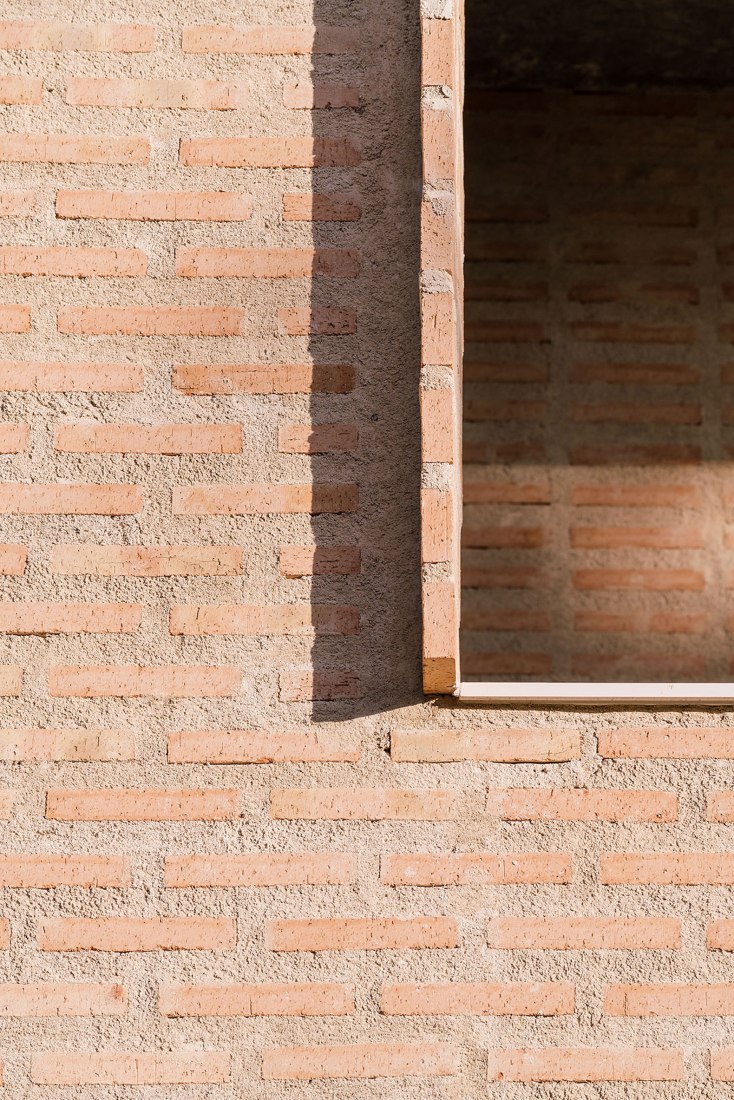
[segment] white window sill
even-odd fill
[[[454,696],[466,703],[524,703],[589,705],[608,704],[708,704],[721,705],[734,703],[734,683],[577,683],[462,682],[454,692]]]

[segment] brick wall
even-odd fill
[[[269,1097],[481,1098],[496,1078],[612,1080],[605,1093],[660,1095],[654,1080],[681,1078],[680,1094],[697,1095],[732,1074],[730,948],[732,722],[728,714],[550,713],[470,709],[425,700],[420,683],[418,203],[420,187],[418,19],[411,3],[301,5],[93,4],[84,13],[47,1],[37,10],[11,9],[0,38],[4,94],[42,99],[4,108],[2,207],[2,351],[3,455],[0,749],[0,1058],[8,1096]],[[92,92],[156,106],[82,106]],[[508,1095],[546,1095],[545,1086],[507,1084]],[[359,108],[309,109],[311,102],[356,101]],[[311,166],[315,154],[348,163]]]

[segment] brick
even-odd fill
[[[325,336],[348,335],[356,333],[357,329],[355,312],[348,309],[326,307],[302,308],[278,308],[278,318],[284,327],[286,334],[292,336]]]
[[[421,563],[435,563],[450,562],[453,557],[454,530],[456,524],[454,498],[452,493],[424,487],[421,490]]]
[[[276,920],[267,922],[265,931],[266,949],[276,951],[322,951],[407,950],[456,947],[458,943],[456,923],[452,918],[438,917],[420,917],[406,919],[388,918],[355,918]]]
[[[604,1010],[608,1015],[635,1017],[686,1017],[734,1015],[734,984],[679,984],[669,983],[656,985],[634,984],[607,985],[604,994]]]
[[[354,250],[330,248],[274,249],[226,248],[179,248],[176,254],[176,274],[183,277],[296,278],[309,278],[323,276],[338,278],[354,278],[359,272],[360,266],[359,253]]]
[[[361,552],[358,546],[308,546],[298,546],[288,545],[281,547],[279,558],[280,571],[283,576],[291,578],[320,575],[347,575],[361,572]]]
[[[64,633],[134,633],[140,625],[142,616],[142,607],[136,604],[56,603],[42,603],[0,602],[0,633],[27,635],[42,635]]]
[[[26,547],[18,545],[0,543],[0,575],[7,576],[20,576],[24,575],[27,559],[27,552]]]
[[[528,983],[520,982],[496,983],[478,982],[468,983],[453,982],[444,984],[405,984],[383,985],[379,1009],[383,1014],[415,1016],[434,1015],[483,1015],[490,1016],[513,1015],[548,1016],[565,1015],[574,1013],[575,991],[571,983]]]
[[[440,854],[415,852],[408,855],[382,855],[380,863],[380,881],[390,886],[453,886],[541,884],[565,884],[571,882],[572,868],[571,856],[565,853],[551,852],[460,853]]]
[[[499,549],[535,549],[545,545],[547,537],[546,530],[541,527],[530,527],[508,526],[502,526],[462,527],[461,540],[462,546],[467,547]]]
[[[0,21],[0,49],[30,51],[38,50],[53,51],[95,51],[130,53],[137,52],[147,53],[154,49],[155,37],[155,27],[132,24],[100,23],[89,25],[73,23],[33,21]]]
[[[489,813],[505,820],[559,820],[592,822],[597,821],[647,821],[670,822],[677,820],[678,809],[677,798],[673,793],[661,791],[610,790],[577,788],[517,788],[513,789],[491,789],[487,791]]]
[[[700,382],[700,370],[687,364],[649,363],[588,363],[584,362],[570,366],[569,378],[573,382],[586,383],[595,381],[621,384],[664,385],[688,385]]]
[[[0,425],[0,454],[16,454],[26,450],[28,441],[29,432],[29,428],[27,424],[19,424],[5,423]]]
[[[666,851],[643,853],[603,853],[600,860],[600,882],[609,885],[734,885],[734,853],[682,852]]]
[[[488,1077],[489,1081],[520,1082],[566,1081],[574,1082],[629,1081],[662,1081],[681,1080],[684,1075],[684,1063],[681,1051],[656,1048],[541,1048],[514,1050],[490,1050],[488,1061]]]
[[[423,365],[453,365],[456,356],[455,321],[455,306],[452,293],[423,293],[421,297],[421,360]],[[420,394],[422,399],[432,391],[424,391]],[[435,400],[441,400],[441,394]]]
[[[575,505],[619,507],[668,508],[695,507],[699,502],[699,497],[695,487],[687,485],[606,485],[582,485],[571,490],[571,503]]]
[[[437,462],[444,463],[453,463],[455,459],[455,447],[456,441],[454,424],[456,399],[453,391],[449,389],[421,390],[420,398],[421,420],[422,462],[427,463]]]
[[[118,984],[70,983],[15,984],[9,983],[0,984],[0,1016],[21,1018],[44,1017],[71,1017],[123,1015],[127,1012],[127,1000],[124,988]]]
[[[246,515],[269,514],[309,514],[351,512],[357,510],[358,490],[356,485],[344,483],[338,484],[308,484],[219,485],[187,486],[175,487],[173,491],[173,513],[183,515]]]
[[[573,527],[570,532],[572,548],[593,549],[643,548],[658,549],[689,549],[702,548],[704,544],[703,534],[698,527],[665,526],[661,527]]]
[[[712,922],[708,925],[706,943],[708,949],[713,950],[734,950],[734,921],[728,920],[720,920]]]
[[[168,737],[168,762],[173,763],[241,764],[297,762],[358,762],[360,755],[360,745],[346,734],[317,731],[293,732],[233,730],[207,731],[172,731]]]
[[[185,79],[179,80],[157,79],[124,79],[89,77],[77,77],[69,80],[66,89],[66,103],[77,106],[173,109],[217,110],[238,110],[249,106],[251,97],[248,86],[245,82]]]
[[[712,1080],[718,1080],[729,1081],[734,1080],[734,1049],[730,1048],[722,1048],[710,1051],[710,1070]]]
[[[242,450],[242,427],[238,424],[165,424],[152,426],[136,424],[100,424],[92,421],[61,424],[55,429],[54,446],[57,451],[91,453],[151,454],[168,455],[191,454],[240,454]]]
[[[162,1015],[175,1018],[190,1017],[332,1016],[352,1015],[354,1011],[354,995],[350,986],[334,983],[313,983],[250,984],[164,985],[159,988],[159,1010]]]
[[[322,669],[318,670],[292,670],[281,673],[280,682],[280,696],[282,700],[294,702],[354,700],[362,698],[361,680],[357,672],[347,669]]]
[[[54,546],[51,556],[51,568],[54,573],[65,575],[86,575],[110,577],[124,576],[139,577],[187,576],[238,576],[244,572],[244,554],[242,548],[235,546],[209,545],[186,545],[146,546],[77,544]]]
[[[8,921],[4,918],[0,918],[0,950],[8,950],[10,946],[10,926]],[[1,1079],[1,1070],[0,1072],[0,1081]]]
[[[174,389],[187,394],[227,394],[348,393],[354,388],[355,372],[352,366],[305,364],[277,365],[261,364],[208,365],[191,364],[173,366],[172,383]]]
[[[136,759],[135,737],[129,731],[86,728],[30,728],[26,729],[0,729],[0,760],[15,762],[76,761],[82,762],[105,761],[130,761]]]
[[[457,813],[456,798],[453,792],[428,790],[373,789],[353,787],[349,788],[332,788],[272,789],[270,796],[270,810],[272,818],[291,820],[305,819],[310,820],[453,820]]]
[[[575,588],[589,590],[630,590],[653,591],[697,591],[705,588],[705,578],[702,572],[690,569],[585,569],[573,571],[572,580]]]
[[[580,423],[636,423],[651,424],[696,425],[701,423],[702,413],[700,405],[678,404],[641,404],[620,402],[588,405],[574,404],[571,409],[571,420]]]
[[[14,105],[41,104],[43,97],[43,82],[41,78],[16,75],[5,75],[0,77],[0,104]]]
[[[231,666],[208,666],[162,665],[150,666],[128,665],[93,665],[89,666],[52,666],[49,675],[49,694],[54,697],[73,696],[88,698],[119,697],[185,698],[229,696],[237,692],[241,682],[240,670]]]
[[[56,197],[56,218],[156,221],[188,220],[195,221],[242,221],[251,219],[253,205],[251,196],[245,193],[218,191],[201,192],[193,191],[144,191],[58,190]]]
[[[0,136],[0,162],[51,164],[96,164],[147,165],[150,158],[150,145],[148,139],[129,137],[93,136],[77,136],[66,134],[7,133]]]
[[[424,18],[421,22],[421,87],[439,86],[454,87],[454,28],[452,20]]]
[[[14,801],[14,792],[10,790],[0,790],[0,820],[7,820],[11,817]]]
[[[143,505],[143,492],[138,486],[123,484],[85,484],[51,483],[47,484],[3,483],[0,487],[0,514],[33,515],[130,515],[139,512]]]
[[[239,791],[222,789],[126,789],[102,788],[81,790],[48,790],[46,797],[46,818],[50,820],[74,821],[196,821],[237,820],[241,815],[241,797]]]
[[[212,950],[233,949],[236,944],[236,922],[230,918],[180,917],[125,918],[121,917],[93,918],[71,918],[41,920],[38,935],[38,946],[41,951],[89,951],[124,952],[170,950]]]
[[[32,215],[36,208],[36,196],[33,191],[13,190],[5,190],[0,193],[0,217],[26,217]]]
[[[707,794],[706,820],[714,822],[727,823],[734,821],[734,796],[728,791],[714,791]]]
[[[4,334],[15,333],[24,333],[31,330],[31,306],[19,304],[0,304],[0,333]]]
[[[0,275],[82,277],[140,277],[147,273],[148,260],[146,254],[138,249],[63,247],[34,248],[23,246],[0,246]]]
[[[18,696],[22,694],[23,684],[23,667],[15,665],[0,665],[0,696]]]
[[[613,632],[655,634],[701,634],[707,629],[708,623],[706,614],[689,614],[669,612],[613,612],[588,610],[574,613],[574,630],[586,632],[609,633]]]
[[[321,424],[287,424],[278,429],[278,452],[289,454],[300,454],[351,453],[356,451],[358,446],[358,432],[357,425],[352,423],[325,423]]]
[[[360,163],[360,151],[350,138],[305,137],[230,137],[226,138],[204,138],[182,139],[180,145],[180,163],[185,166],[194,167],[215,166],[237,168],[300,168],[353,167]],[[0,143],[0,154],[3,147]]]
[[[218,635],[263,636],[318,635],[356,635],[359,631],[359,611],[356,607],[334,604],[294,604],[268,605],[223,604],[205,605],[173,605],[170,612],[169,628],[171,634],[193,636]]]
[[[26,392],[59,392],[122,393],[137,392],[143,389],[144,373],[142,368],[127,364],[43,362],[21,361],[0,361],[0,390]]]
[[[501,949],[550,950],[603,950],[674,949],[680,947],[680,921],[675,918],[642,918],[587,917],[490,919],[488,931],[488,946]]]
[[[59,332],[83,335],[193,336],[228,336],[240,335],[245,314],[244,309],[233,307],[137,307],[67,307],[59,310],[57,323]]]
[[[728,728],[683,728],[672,726],[648,729],[601,730],[598,735],[598,751],[600,755],[609,758],[652,759],[734,759],[734,738]]]
[[[445,1044],[367,1044],[336,1046],[298,1047],[283,1047],[264,1050],[262,1073],[264,1080],[306,1080],[330,1078],[347,1079],[395,1078],[421,1076],[448,1076],[456,1072],[453,1048]]]
[[[430,729],[393,730],[390,739],[391,758],[396,762],[417,762],[440,763],[453,761],[470,760],[506,763],[537,762],[560,762],[579,758],[581,751],[580,735],[577,731],[558,729],[477,729],[476,730]]]
[[[464,503],[481,503],[542,505],[550,503],[550,486],[545,482],[535,483],[502,482],[486,480],[483,472],[479,481],[472,477],[472,469],[465,470]]]
[[[125,888],[131,886],[131,866],[129,856],[18,854],[0,854],[0,888],[49,889],[61,886],[71,886],[91,888]]]
[[[138,1085],[215,1084],[230,1081],[230,1057],[228,1053],[185,1049],[171,1053],[159,1053],[104,1051],[97,1053],[44,1052],[31,1054],[31,1082],[42,1085]]]
[[[334,109],[357,108],[360,104],[359,90],[355,87],[341,84],[315,84],[305,81],[297,81],[285,85],[283,91],[283,103],[286,108],[307,110],[320,109]]]
[[[362,215],[362,206],[359,199],[350,194],[313,192],[284,194],[282,204],[284,221],[328,222],[359,221]]]
[[[165,859],[165,886],[177,888],[198,887],[248,887],[349,885],[357,881],[356,857],[346,854],[334,853],[254,853],[241,854],[170,856]]]
[[[343,54],[353,52],[357,47],[358,37],[355,31],[344,27],[320,25],[290,26],[269,25],[265,26],[250,25],[237,27],[201,25],[183,28],[182,48],[185,53],[221,53],[269,55]]]

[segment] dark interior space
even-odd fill
[[[462,678],[574,681],[729,681],[734,673],[734,198],[734,4],[606,3],[551,5],[532,0],[517,10],[480,0],[469,0],[466,7],[464,477],[462,556]]]

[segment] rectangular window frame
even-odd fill
[[[595,683],[461,682],[459,632],[461,599],[462,433],[463,286],[464,227],[462,122],[464,91],[464,0],[421,0],[421,122],[422,172],[420,261],[421,365],[420,394],[421,439],[421,584],[423,625],[422,666],[424,693],[431,695],[452,695],[465,702],[489,704],[600,705],[724,705],[734,702],[734,683]]]

